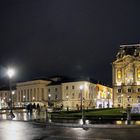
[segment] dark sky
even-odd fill
[[[77,76],[87,76],[102,81],[107,84],[111,83],[112,79],[112,71],[111,64],[114,59],[120,44],[140,43],[140,0],[1,0],[0,3],[0,69],[1,73],[0,80],[3,81],[5,77],[3,72],[9,64],[17,68],[18,73],[16,77],[20,81],[38,77],[52,76],[54,75]]]

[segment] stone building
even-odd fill
[[[21,106],[28,103],[36,103],[47,104],[48,97],[47,94],[47,86],[50,82],[51,81],[41,80],[36,80],[32,81],[29,81],[25,82],[17,83],[16,88],[15,99],[15,103],[16,105],[20,104],[20,106]]]
[[[112,107],[112,91],[109,87],[98,84],[95,83],[89,80],[71,79],[64,80],[60,78],[53,78],[49,80],[36,80],[18,83],[17,83],[15,88],[16,89],[12,90],[12,98],[13,106],[18,107],[22,107],[30,103],[38,103],[43,106],[44,105],[45,105],[52,108],[57,108],[65,110],[78,110],[82,107],[86,109],[100,108],[104,108],[108,107],[108,101],[109,103],[109,107]],[[8,106],[8,102],[10,99],[10,93],[8,89],[6,90],[0,90],[0,104],[1,108],[5,106],[6,107]],[[80,89],[80,86],[84,87],[82,88],[84,89]],[[110,95],[110,97],[108,97],[108,92]]]
[[[55,106],[53,107],[59,108],[63,107],[64,110],[79,110],[81,107],[81,103],[83,107],[83,108],[87,109],[100,108],[107,108],[109,103],[109,107],[112,107],[112,97],[113,99],[112,92],[112,88],[107,87],[100,84],[93,83],[87,80],[74,80],[72,81],[63,81],[49,84],[47,87],[48,90],[49,102],[53,104]],[[83,89],[81,90],[80,91],[80,86],[83,86]],[[81,95],[82,97],[82,102],[81,99]]]
[[[136,44],[132,45],[121,45],[116,57],[116,59],[113,63],[112,65],[113,89],[114,99],[113,97],[114,103],[114,107],[123,107],[125,108],[134,104],[140,103],[140,44]]]

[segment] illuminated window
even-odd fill
[[[140,69],[139,68],[137,72],[137,76],[140,80]]]
[[[117,73],[117,78],[120,79],[121,79],[122,75],[121,74],[121,70],[118,70]]]

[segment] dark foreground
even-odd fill
[[[29,122],[11,121],[0,121],[0,140],[139,140],[140,138],[140,128],[121,128],[119,129],[115,128],[111,129],[107,128],[99,128],[101,129],[95,128],[91,128],[87,130],[85,130],[81,128],[71,128],[63,127],[49,126],[38,124],[33,123]]]

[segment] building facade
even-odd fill
[[[12,91],[12,98],[13,106],[16,107],[21,107],[25,106],[30,103],[38,103],[42,106],[45,105],[51,108],[57,108],[65,110],[80,110],[82,106],[84,109],[103,108],[107,108],[109,103],[109,107],[112,107],[112,91],[109,87],[98,84],[93,83],[89,81],[77,80],[64,81],[59,79],[53,79],[53,81],[39,80],[30,81],[18,83],[17,82],[15,90]],[[0,107],[3,108],[8,106],[8,101],[10,101],[10,94],[9,90],[0,90]],[[84,88],[80,89],[80,87],[81,86]]]
[[[15,96],[14,102],[17,107],[18,105],[21,106],[28,103],[38,103],[47,104],[48,99],[47,92],[47,86],[50,82],[51,81],[39,80],[33,80],[35,81],[30,81],[19,83],[17,83],[16,87],[16,91],[14,96]]]
[[[99,108],[109,108],[113,107],[113,99],[112,101],[113,97],[113,92],[111,87],[110,89],[110,87],[99,84],[97,84],[96,87],[96,99],[95,97],[96,103],[96,107]]]
[[[81,106],[85,109],[102,108],[112,107],[113,102],[112,101],[113,97],[112,88],[107,87],[100,84],[95,84],[91,82],[87,81],[75,81],[71,82],[62,82],[58,84],[58,82],[55,86],[55,84],[51,84],[47,86],[48,90],[49,102],[53,104],[55,106],[53,107],[59,108],[63,107],[64,110],[78,110],[82,107]],[[83,86],[83,88],[81,91],[80,86]],[[109,107],[108,105],[109,103]]]
[[[135,104],[140,103],[140,44],[136,44],[132,45],[121,45],[119,50],[115,61],[113,62],[112,67],[113,92],[114,96],[113,101],[114,99],[114,107],[122,107],[127,108],[125,107],[131,106]]]

